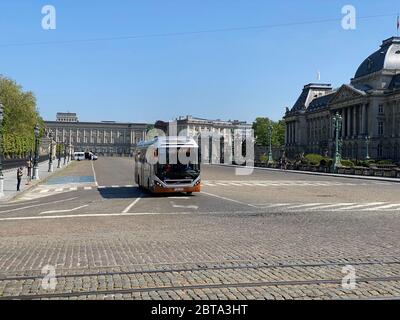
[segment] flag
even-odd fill
[[[397,20],[397,31],[399,31],[400,27],[400,17],[398,13]]]

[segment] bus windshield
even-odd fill
[[[192,160],[194,157],[195,161],[188,161],[188,163],[180,163],[176,156],[174,158],[176,163],[171,163],[170,159],[171,151],[167,153],[166,159],[166,163],[157,163],[156,175],[162,180],[167,179],[195,179],[199,176],[200,172],[200,166],[198,163],[197,154],[197,150],[190,149]]]

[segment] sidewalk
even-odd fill
[[[20,192],[16,192],[17,186],[17,168],[3,171],[4,179],[4,196],[0,198],[0,203],[12,200],[13,198],[36,185],[53,174],[63,169],[64,159],[61,160],[61,168],[57,169],[58,159],[53,161],[53,168],[54,170],[52,174],[48,172],[49,165],[48,161],[46,161],[39,163],[39,176],[40,180],[31,181],[30,185],[27,185],[27,169],[28,168],[24,167],[24,175],[21,183]]]

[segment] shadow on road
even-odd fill
[[[143,197],[143,192],[137,187],[120,187],[114,188],[108,187],[110,188],[99,188],[98,190],[101,196],[102,197],[106,199],[129,199],[134,198]]]
[[[173,196],[176,197],[188,197],[187,194],[181,193],[168,193],[154,194],[144,189],[141,189],[137,187],[117,187],[115,188],[109,187],[105,188],[99,188],[98,190],[101,196],[106,199],[132,199],[140,197],[143,198],[161,198]],[[192,198],[194,195],[188,195]]]

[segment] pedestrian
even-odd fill
[[[29,185],[31,181],[32,173],[32,161],[30,157],[27,162],[27,176],[28,180],[26,184]]]
[[[19,169],[18,167],[17,174],[17,191],[20,191],[20,187],[23,174],[23,169],[21,166]]]

